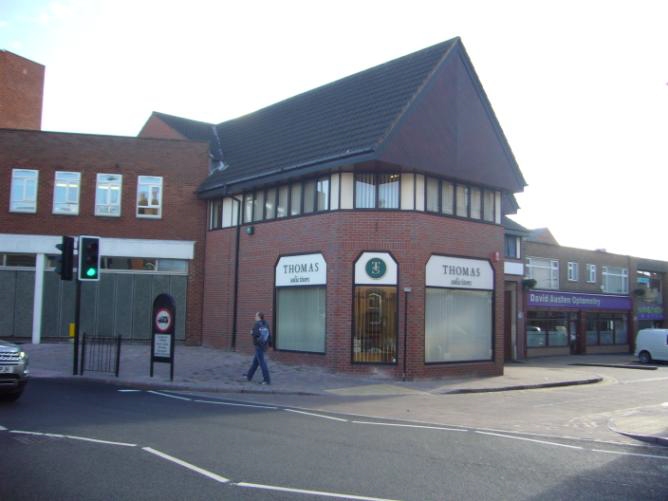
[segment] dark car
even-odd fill
[[[0,340],[0,399],[7,400],[15,400],[19,398],[25,388],[28,378],[28,355],[17,345],[6,341]]]

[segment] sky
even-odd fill
[[[136,136],[153,110],[214,123],[240,116],[307,90],[456,36],[461,38],[528,185],[517,198],[521,208],[514,219],[528,228],[548,227],[561,245],[586,249],[605,249],[611,252],[668,261],[668,188],[668,2],[659,0],[457,1],[365,1],[85,0],[0,0],[0,47],[46,66],[43,118],[43,130]]]

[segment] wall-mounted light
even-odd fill
[[[254,233],[254,226],[248,226],[246,227],[245,228],[245,232],[249,235],[253,235]]]

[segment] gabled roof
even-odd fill
[[[530,233],[527,240],[531,242],[540,243],[551,245],[559,245],[556,239],[552,234],[548,228],[538,228],[530,231]]]
[[[404,169],[435,174],[503,189],[509,192],[521,191],[526,184],[459,39],[454,38],[293,97],[242,117],[219,124],[215,127],[225,169],[214,170],[199,187],[200,197],[209,198],[286,178],[373,161],[397,165]],[[187,138],[212,141],[210,124],[154,113],[156,117]],[[410,134],[426,129],[435,131],[416,141]],[[439,122],[432,128],[430,122]],[[451,158],[444,154],[445,147]]]
[[[506,234],[511,235],[523,237],[528,237],[530,233],[530,230],[511,219],[506,216],[503,216],[502,221],[502,225],[504,228]]]

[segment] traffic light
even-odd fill
[[[64,281],[71,281],[73,277],[73,268],[74,260],[73,256],[74,252],[74,238],[69,236],[62,236],[62,241],[60,244],[56,244],[56,248],[60,250],[61,254],[56,257],[56,271]]]
[[[98,281],[99,279],[100,262],[99,245],[99,237],[84,236],[80,236],[79,241],[79,262],[78,277],[80,281]]]

